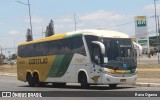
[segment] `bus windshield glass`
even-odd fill
[[[131,39],[119,38],[103,38],[101,39],[100,39],[105,46],[105,51],[103,64],[101,64],[105,67],[107,67],[115,69],[131,69],[136,67],[136,61],[134,56],[134,52],[133,49],[134,51],[133,45]]]

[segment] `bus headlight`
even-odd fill
[[[109,75],[114,74],[114,73],[106,71],[104,73]]]

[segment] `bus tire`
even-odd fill
[[[31,74],[29,73],[27,73],[27,81],[29,86],[32,87],[34,86],[33,78]]]
[[[37,73],[36,72],[33,76],[33,82],[35,87],[40,87],[41,86],[39,81],[39,77]]]
[[[113,89],[115,89],[117,86],[117,84],[109,84],[109,87]]]
[[[84,72],[80,72],[79,75],[79,80],[82,88],[86,89],[89,88],[90,85],[89,85],[87,81],[87,77],[85,73]]]

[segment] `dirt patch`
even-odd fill
[[[138,69],[160,69],[160,64],[138,64],[137,68],[138,66]]]
[[[160,71],[138,71],[138,78],[156,78],[160,79]]]
[[[15,65],[11,66],[13,65],[4,65],[0,66],[0,73],[15,73],[16,75],[17,71],[17,66]]]
[[[138,78],[137,81],[138,82],[151,83],[160,83],[160,79],[156,78]]]
[[[137,81],[140,82],[155,83],[160,83],[160,64],[138,64],[138,68],[137,66],[138,70],[138,75],[137,73],[138,78]]]

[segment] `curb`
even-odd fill
[[[158,83],[146,83],[138,82],[132,85],[134,85],[134,86],[147,87],[160,87],[160,84]]]
[[[15,76],[16,77],[18,75],[12,74],[0,74],[0,76]]]

